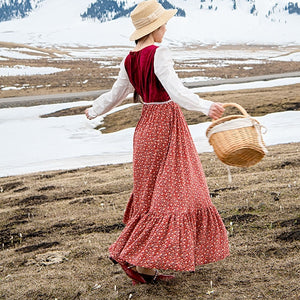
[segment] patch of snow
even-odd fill
[[[22,48],[18,47],[16,48],[12,48],[11,50],[19,52],[31,52],[33,53],[45,55],[47,53],[40,51],[29,48]]]
[[[14,90],[20,90],[26,88],[24,87],[4,87],[0,89],[3,91]]]
[[[128,162],[132,161],[132,144],[134,132],[134,127],[108,134],[103,134],[93,128],[102,124],[104,115],[88,122],[84,115],[44,118],[38,116],[71,107],[92,105],[92,101],[83,101],[78,102],[36,106],[0,109],[0,136],[5,143],[1,143],[0,168],[0,176],[7,176],[40,171],[75,168],[105,164]],[[263,125],[267,127],[268,131],[264,138],[267,145],[295,142],[300,142],[299,130],[300,126],[300,111],[289,111],[270,114],[256,118]],[[212,151],[212,147],[208,143],[205,132],[210,122],[189,126],[198,152]],[[300,81],[300,77],[287,79],[273,80],[269,82],[259,82],[243,84],[243,88],[257,88],[265,85],[274,86],[292,84]],[[114,108],[109,114],[138,104],[131,103]],[[226,84],[218,87],[213,87],[215,91],[227,89]],[[241,84],[231,85],[231,89],[239,89]],[[208,88],[201,88],[202,92]]]
[[[287,78],[277,79],[265,81],[258,81],[246,83],[230,84],[224,84],[213,86],[195,88],[191,89],[194,93],[214,92],[217,91],[226,91],[237,90],[250,89],[263,88],[281,86],[296,84],[300,83],[300,77],[295,77],[291,78]]]
[[[18,51],[15,51],[13,47],[12,49],[6,48],[0,48],[0,56],[7,58],[20,59],[39,59],[44,57],[31,55],[24,53],[22,53]],[[0,24],[1,26],[1,22]]]
[[[288,55],[283,55],[276,57],[270,59],[270,60],[283,61],[294,61],[299,62],[300,60],[300,52],[294,52],[296,53],[286,54]]]
[[[21,65],[16,65],[13,67],[1,67],[0,70],[0,77],[15,76],[23,76],[42,75],[51,74],[66,71],[70,69],[63,69],[52,67],[33,67]]]

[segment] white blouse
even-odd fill
[[[213,102],[201,98],[197,95],[193,93],[187,88],[186,88],[178,77],[173,67],[174,63],[171,57],[170,50],[166,47],[158,47],[154,57],[154,72],[167,92],[170,97],[170,99],[184,108],[190,110],[199,111],[207,115]],[[92,118],[103,114],[109,111],[123,101],[128,95],[135,90],[129,80],[124,64],[125,58],[124,58],[120,66],[120,71],[117,79],[110,91],[100,96],[93,102],[93,106],[88,111],[88,113]]]

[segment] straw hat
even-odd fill
[[[172,9],[168,10],[164,9],[162,5],[155,0],[147,0],[138,4],[136,8],[132,11],[131,16],[132,22],[136,29],[134,33],[130,36],[130,40],[137,40],[150,33],[157,29],[164,24],[170,19],[177,13],[177,9]]]

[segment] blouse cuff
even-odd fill
[[[201,107],[201,111],[207,116],[208,116],[211,106],[214,102],[213,101],[205,100],[201,98],[199,98],[202,103]]]
[[[90,107],[88,110],[88,115],[91,117],[96,118],[98,116],[93,107]]]

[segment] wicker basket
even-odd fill
[[[223,107],[233,106],[237,108],[241,111],[242,115],[234,115],[228,116],[215,120],[207,129],[206,134],[209,139],[209,143],[213,146],[215,152],[219,159],[224,163],[231,166],[246,167],[253,166],[261,160],[267,152],[266,148],[261,135],[261,126],[258,121],[250,117],[246,110],[238,104],[234,103],[224,103]]]

